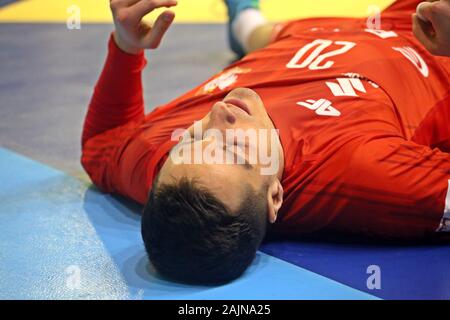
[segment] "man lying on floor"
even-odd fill
[[[421,240],[443,237],[450,229],[450,125],[450,93],[449,88],[450,58],[433,56],[414,36],[412,27],[437,55],[448,49],[433,12],[450,7],[447,0],[422,6],[419,16],[411,17],[420,1],[400,0],[382,12],[380,28],[367,28],[367,19],[339,18],[315,18],[274,25],[267,24],[258,9],[258,1],[226,1],[230,17],[230,44],[237,54],[251,53],[188,93],[146,115],[144,113],[141,73],[146,64],[143,49],[155,49],[174,18],[174,12],[166,11],[160,15],[152,28],[142,22],[142,17],[156,8],[176,6],[176,0],[111,0],[116,29],[110,40],[107,60],[91,101],[84,126],[82,164],[94,183],[103,191],[122,194],[145,205],[142,220],[142,235],[150,260],[161,274],[178,281],[208,284],[223,283],[239,277],[251,263],[266,231],[276,235],[299,235],[333,231],[385,239]]]

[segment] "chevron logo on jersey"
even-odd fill
[[[351,96],[358,97],[357,91],[361,92],[366,93],[366,90],[361,80],[357,78],[339,78],[337,79],[338,83],[330,82],[326,82],[326,85],[329,87],[332,92],[334,96]]]
[[[428,67],[426,63],[423,59],[413,48],[405,46],[406,47],[393,47],[394,50],[399,52],[404,55],[407,59],[413,63],[415,67],[419,70],[424,77],[428,77],[429,73],[429,71]]]
[[[319,99],[318,101],[310,99],[305,102],[298,102],[297,105],[305,107],[311,110],[315,110],[316,114],[322,116],[330,116],[337,117],[341,115],[341,113],[336,109],[332,106],[332,102],[326,99]]]

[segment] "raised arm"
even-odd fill
[[[115,30],[110,40],[107,60],[96,87],[87,112],[82,135],[82,147],[91,138],[105,131],[115,128],[131,121],[142,119],[144,115],[144,106],[141,77],[141,72],[146,63],[143,52],[144,49],[154,49],[158,47],[163,36],[173,21],[174,13],[170,11],[163,12],[152,26],[142,21],[143,17],[155,9],[162,7],[171,7],[177,4],[177,0],[110,0],[114,20]]]

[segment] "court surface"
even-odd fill
[[[228,285],[217,287],[197,287],[168,282],[157,275],[147,261],[140,236],[139,206],[117,197],[103,194],[93,188],[79,166],[81,128],[87,105],[106,53],[106,42],[112,29],[107,1],[28,0],[24,1],[0,0],[0,179],[0,299],[313,299],[450,299],[450,245],[396,245],[364,242],[343,238],[285,240],[271,241],[263,245],[253,265],[242,278]],[[144,73],[145,98],[149,110],[176,97],[223,68],[233,59],[226,43],[224,8],[219,0],[179,0],[181,6],[177,10],[177,24],[169,31],[161,48],[148,54],[149,66]],[[264,11],[274,21],[295,17],[331,15],[366,15],[369,3],[385,7],[391,1],[338,1],[284,1],[285,10],[277,0],[262,1]],[[81,10],[81,30],[69,30],[65,23],[70,14],[66,9],[75,4]],[[380,270],[380,288],[371,288],[370,281],[373,268]]]

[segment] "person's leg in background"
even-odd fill
[[[228,35],[230,48],[236,53],[239,58],[250,52],[263,48],[270,43],[276,33],[275,29],[278,24],[270,23],[265,19],[260,10],[260,0],[224,0],[228,10],[229,21],[228,22]],[[411,14],[415,12],[418,4],[426,0],[397,0],[383,11],[383,15],[388,18],[392,18],[407,19],[406,28],[410,28],[412,22],[411,18]],[[430,2],[439,1],[437,0],[427,0]]]
[[[272,38],[274,28],[274,24],[267,22],[260,10],[259,0],[224,0],[228,10],[229,21],[228,24],[228,32],[230,48],[240,57],[241,57],[248,53],[267,46]]]

